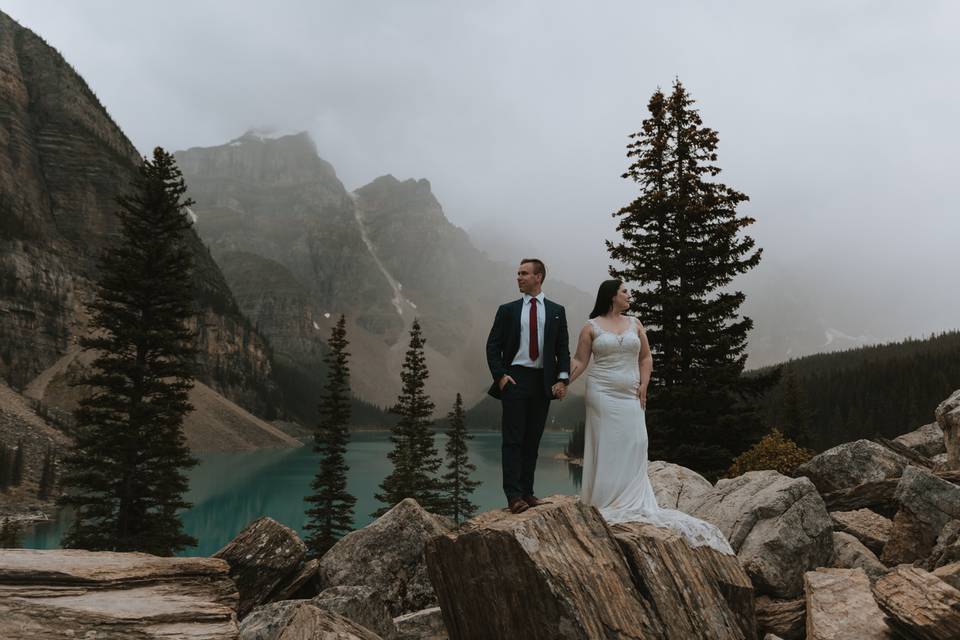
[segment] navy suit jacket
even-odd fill
[[[509,368],[519,349],[521,332],[521,318],[523,298],[502,305],[498,308],[494,322],[489,334],[486,345],[487,363],[494,381],[488,392],[492,396],[499,399],[501,394],[498,382],[502,376],[509,373]],[[559,372],[570,372],[569,337],[564,307],[544,298],[545,321],[542,358],[544,373],[544,392],[549,399],[553,397],[551,387],[558,379]]]

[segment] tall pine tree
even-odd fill
[[[38,490],[38,496],[41,500],[45,500],[49,499],[55,484],[55,477],[56,473],[54,460],[52,446],[48,445],[44,458]]]
[[[120,231],[100,261],[97,297],[89,306],[93,332],[81,341],[83,348],[97,354],[90,371],[79,383],[92,389],[75,412],[74,445],[65,457],[62,481],[65,491],[59,502],[75,509],[75,519],[62,544],[67,547],[96,550],[141,551],[166,556],[196,544],[195,539],[184,533],[178,511],[191,506],[182,497],[188,488],[185,470],[196,464],[187,447],[181,426],[185,414],[193,408],[187,401],[194,371],[195,349],[187,321],[192,314],[191,255],[184,239],[191,226],[186,210],[191,202],[185,198],[186,186],[172,156],[158,147],[151,159],[144,159],[129,195],[118,198]]]
[[[476,466],[469,462],[468,451],[468,441],[474,438],[467,432],[462,397],[458,392],[452,411],[448,414],[449,428],[445,452],[447,461],[446,468],[448,472],[443,475],[444,498],[443,496],[444,508],[441,513],[450,517],[459,525],[461,521],[471,518],[477,512],[477,506],[468,498],[481,483],[470,479],[470,474],[476,470]]]
[[[643,320],[655,359],[647,415],[657,434],[651,441],[651,454],[717,477],[760,433],[760,421],[752,399],[773,382],[767,378],[742,379],[747,337],[753,321],[738,314],[745,294],[727,289],[734,277],[758,265],[762,253],[751,237],[739,235],[754,219],[736,214],[737,206],[749,198],[713,179],[721,172],[717,164],[718,133],[704,126],[692,99],[678,80],[670,97],[657,90],[648,103],[649,114],[640,131],[631,135],[627,156],[634,159],[624,176],[639,184],[641,195],[615,214],[623,241],[606,243],[615,265],[609,269],[612,276],[635,284],[631,309]]]
[[[304,499],[313,506],[307,510],[308,522],[304,529],[311,532],[306,541],[311,557],[320,557],[344,535],[352,529],[353,511],[356,499],[347,492],[347,473],[349,469],[344,459],[349,439],[349,426],[351,413],[348,359],[345,316],[341,315],[328,340],[329,351],[325,358],[328,369],[328,377],[320,396],[320,421],[314,433],[314,451],[320,454],[319,468],[312,484],[313,493]]]
[[[15,450],[12,466],[11,479],[11,484],[14,486],[19,486],[23,483],[24,463],[24,459],[25,453],[23,440],[20,439]]]
[[[422,507],[436,514],[443,511],[440,481],[436,476],[442,463],[435,446],[433,432],[431,428],[434,405],[425,391],[425,382],[429,375],[424,355],[424,340],[419,322],[415,319],[410,332],[410,341],[401,373],[402,389],[396,404],[391,408],[391,412],[401,416],[392,430],[391,439],[394,449],[387,455],[393,464],[393,469],[380,486],[381,492],[375,495],[376,499],[385,504],[372,515],[378,517],[405,498],[414,498]]]
[[[783,421],[785,434],[801,447],[810,448],[812,444],[812,439],[810,431],[810,425],[812,417],[794,368],[788,367],[782,378],[783,398]]]
[[[4,519],[0,523],[0,548],[21,548],[21,525],[9,517]]]
[[[0,490],[7,491],[11,485],[13,468],[13,452],[5,445],[0,445]]]

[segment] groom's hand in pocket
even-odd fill
[[[516,385],[516,381],[509,375],[504,374],[499,381],[499,387],[502,392],[508,383]]]

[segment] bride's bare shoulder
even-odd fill
[[[596,329],[596,325],[592,319],[588,319],[584,324],[580,332],[580,336],[583,337],[592,339],[593,336]]]

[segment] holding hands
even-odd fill
[[[567,393],[567,385],[562,382],[557,382],[550,388],[554,398],[563,400]],[[517,385],[516,381],[509,375],[503,375],[498,382],[499,387],[502,392],[508,384]]]

